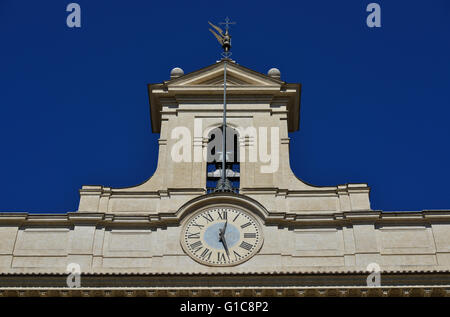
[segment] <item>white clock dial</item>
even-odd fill
[[[182,230],[181,243],[185,252],[198,262],[213,266],[229,266],[239,264],[247,260],[257,252],[262,245],[263,239],[261,229],[259,223],[252,215],[245,211],[238,208],[222,206],[205,209],[193,215],[187,222]]]

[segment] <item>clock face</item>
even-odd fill
[[[247,260],[251,257],[259,250],[262,245],[263,239],[261,229],[259,223],[252,215],[245,211],[238,208],[225,206],[205,209],[193,215],[187,222],[182,230],[181,243],[185,252],[198,262],[212,266],[230,266],[239,264]]]

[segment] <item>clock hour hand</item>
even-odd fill
[[[225,249],[227,255],[229,258],[229,253],[226,241],[224,235],[221,239],[223,245]]]

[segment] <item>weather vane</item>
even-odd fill
[[[226,16],[225,22],[221,22],[218,24],[223,25],[225,25],[225,34],[221,28],[215,25],[208,21],[208,22],[218,33],[214,32],[214,30],[210,29],[209,30],[216,38],[219,42],[224,50],[225,51],[221,54],[225,58],[229,58],[231,55],[231,36],[229,33],[229,26],[232,25],[236,24],[235,22],[231,22],[229,18],[227,17]]]
[[[230,22],[230,18],[226,17],[225,22],[218,23],[225,26],[225,34],[222,29],[208,21],[208,22],[218,33],[211,29],[208,30],[214,35],[221,45],[224,51],[222,52],[224,68],[224,83],[223,106],[223,112],[222,135],[222,166],[221,177],[218,181],[214,192],[235,192],[231,183],[227,178],[226,157],[227,156],[226,149],[226,138],[227,126],[226,122],[227,108],[226,94],[227,88],[227,61],[231,55],[231,36],[229,33],[229,26],[237,23],[233,22]]]

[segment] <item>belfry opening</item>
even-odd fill
[[[236,129],[226,126],[226,160],[225,167],[223,170],[222,153],[222,145],[223,127],[219,127],[215,128],[208,133],[207,157],[206,186],[207,193],[212,193],[217,188],[217,184],[222,175],[222,171],[225,170],[225,176],[230,181],[233,191],[237,193],[239,192],[240,182],[240,153],[239,134]]]

